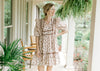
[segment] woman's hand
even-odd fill
[[[57,35],[57,37],[66,33],[68,33],[68,31],[63,31]]]

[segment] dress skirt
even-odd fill
[[[39,39],[40,45],[39,43],[40,49],[39,47],[40,53],[41,53],[39,58],[35,55],[33,56],[33,60],[32,60],[34,65],[48,65],[46,66],[58,65],[60,63],[59,54],[58,47],[55,43],[57,42],[52,38],[54,38],[53,35],[45,35],[47,36],[40,37],[40,40]],[[43,47],[40,46],[43,44]],[[45,40],[43,40],[41,41],[42,38],[43,39]],[[51,43],[51,41],[52,41],[52,42]]]

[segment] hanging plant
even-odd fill
[[[73,17],[77,17],[82,16],[89,12],[91,9],[92,4],[92,0],[64,0],[62,5],[61,6],[56,12],[56,16],[58,17],[58,16],[62,18],[62,19],[66,19],[65,18],[72,15]]]

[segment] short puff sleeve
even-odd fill
[[[67,26],[67,25],[66,21],[62,21],[61,18],[57,17],[59,18],[56,18],[56,27],[58,30],[67,31],[68,31]]]
[[[35,19],[36,22],[34,30],[34,36],[40,36],[41,31],[40,30],[40,19]]]

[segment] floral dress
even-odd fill
[[[35,65],[45,65],[49,66],[56,65],[60,63],[59,52],[58,47],[59,47],[57,43],[57,38],[58,30],[67,30],[67,24],[63,22],[62,22],[60,18],[55,18],[51,20],[51,23],[47,24],[45,23],[44,19],[36,19],[36,25],[34,31],[34,36],[38,36],[39,38],[38,42],[39,40],[39,50],[41,54],[42,55],[38,58],[35,54],[33,57],[32,63]]]

